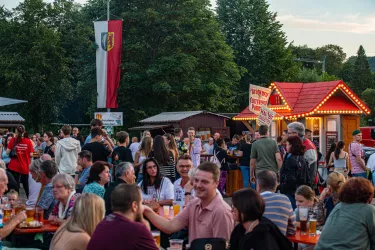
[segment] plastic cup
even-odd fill
[[[175,239],[173,239],[169,241],[170,243],[170,248],[168,249],[178,250],[182,250],[183,244],[183,240]]]
[[[298,208],[299,212],[300,226],[300,231],[301,235],[305,235],[309,234],[309,230],[307,222],[308,219],[309,209],[308,207],[300,207]]]
[[[165,205],[163,207],[164,216],[165,218],[169,218],[169,211],[170,207]]]

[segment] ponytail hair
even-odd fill
[[[343,141],[339,141],[337,144],[337,146],[334,152],[335,152],[334,155],[336,160],[340,159],[339,158],[340,153],[343,148],[344,148],[345,144],[345,142]]]
[[[20,125],[16,128],[16,139],[17,143],[21,143],[20,142],[24,135],[25,131],[25,130],[24,126]]]

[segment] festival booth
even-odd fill
[[[324,156],[332,143],[342,140],[348,145],[352,140],[352,131],[360,128],[360,115],[365,114],[370,114],[370,110],[365,104],[342,80],[338,81],[303,83],[274,82],[268,87],[271,91],[270,96],[267,103],[267,107],[275,112],[270,128],[270,137],[275,138],[282,134],[283,130],[287,129],[287,125],[292,122],[297,121],[303,123],[307,129],[312,130],[312,141]],[[258,115],[250,111],[248,107],[232,119],[236,121],[240,121],[248,128],[251,133],[254,133],[257,127],[257,123]]]
[[[165,133],[173,133],[175,128],[180,128],[183,130],[183,134],[186,136],[189,127],[194,127],[196,130],[196,135],[200,137],[202,141],[207,141],[214,133],[218,132],[224,137],[229,137],[230,133],[230,128],[226,126],[226,121],[230,119],[229,117],[223,115],[205,111],[183,111],[179,112],[164,112],[154,116],[142,120],[139,122],[143,125],[141,126],[129,128],[130,131],[139,131],[150,130],[153,136],[160,134],[161,135]]]

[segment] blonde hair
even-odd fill
[[[345,182],[345,176],[342,174],[337,172],[333,172],[329,174],[326,181],[327,185],[329,185],[332,189],[334,192],[338,192],[341,187]]]
[[[77,197],[74,205],[71,218],[66,223],[61,226],[54,236],[52,240],[51,245],[56,244],[60,239],[65,231],[65,230],[72,233],[87,233],[91,237],[96,227],[103,219],[105,215],[105,209],[104,200],[100,197],[94,194],[89,193],[85,193]]]
[[[19,195],[17,191],[13,189],[12,189],[6,194],[8,198],[10,195],[17,195],[15,196],[19,197]]]

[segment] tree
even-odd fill
[[[325,63],[325,70],[328,74],[333,75],[338,75],[342,67],[342,65],[345,59],[346,59],[346,55],[343,51],[342,47],[341,47],[337,45],[330,44],[323,46],[316,49],[316,56],[317,60],[321,60],[325,57],[326,62]],[[321,71],[321,64],[318,69],[320,73]]]
[[[125,2],[118,0],[112,0],[111,5],[111,11],[113,15],[123,18],[123,33],[122,74],[118,99],[120,108],[125,112],[126,117],[130,117],[133,124],[144,117],[165,111],[192,110],[233,111],[236,106],[235,95],[240,77],[240,70],[234,62],[232,49],[228,46],[212,11],[208,9],[209,0],[196,0],[192,1],[178,0],[163,1],[157,0],[130,0]],[[104,15],[106,10],[102,0],[92,0],[84,7],[83,11],[91,20]],[[89,78],[94,77],[90,71]]]
[[[250,83],[259,85],[268,86],[270,82],[275,81],[289,80],[295,73],[298,65],[293,62],[293,56],[290,49],[287,46],[287,41],[284,33],[281,29],[282,25],[276,20],[276,13],[269,12],[269,4],[264,0],[217,0],[217,14],[223,28],[222,29],[226,37],[227,44],[231,46],[235,53],[235,60],[238,65],[247,69],[247,73],[245,73],[241,80],[240,90],[242,94],[240,100],[241,107],[248,105],[248,88]]]
[[[301,68],[303,69],[299,69],[298,73],[291,79],[291,81],[296,82],[308,83],[313,82],[317,82],[328,81],[339,80],[339,77],[332,75],[327,74],[329,73],[324,73],[323,75],[319,75],[319,74],[316,69]]]
[[[40,0],[26,0],[14,10],[7,24],[7,28],[1,30],[1,37],[7,38],[12,37],[12,43],[0,52],[3,59],[1,65],[2,71],[0,81],[0,85],[3,90],[3,94],[8,97],[27,100],[28,104],[22,106],[20,112],[25,117],[28,124],[32,125],[34,131],[38,131],[41,124],[47,124],[54,121],[58,116],[65,105],[71,98],[71,94],[72,88],[70,82],[71,76],[64,50],[60,45],[60,38],[59,33],[49,27],[48,11],[47,4]]]
[[[362,94],[362,99],[368,106],[371,110],[373,113],[375,110],[375,89],[366,89]]]
[[[352,87],[353,80],[355,68],[355,60],[350,60],[348,59],[343,65],[343,66],[340,71],[339,76],[343,81],[351,87]]]
[[[355,61],[354,73],[352,82],[352,86],[353,90],[357,95],[361,95],[362,92],[368,88],[372,88],[373,86],[373,80],[369,64],[366,55],[365,51],[362,45],[358,48],[357,57]]]

